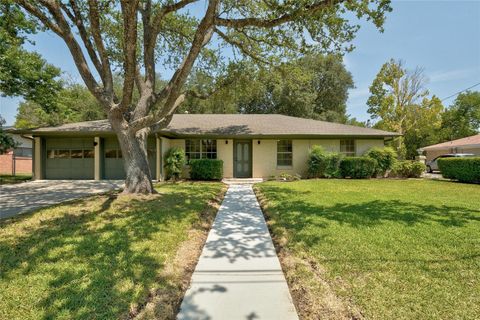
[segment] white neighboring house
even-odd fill
[[[33,139],[19,134],[9,132],[9,131],[16,128],[9,126],[7,127],[3,127],[4,130],[8,132],[11,137],[13,138],[17,145],[13,151],[13,154],[18,157],[27,157],[32,158]]]

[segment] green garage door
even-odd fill
[[[94,179],[94,153],[93,138],[46,138],[46,164],[45,171],[46,179]]]
[[[120,149],[119,144],[117,139],[112,137],[113,138],[104,138],[104,178],[116,180],[117,179],[125,179],[126,175],[124,167],[122,153]],[[156,151],[156,144],[154,138],[150,138],[148,141],[148,159],[153,179],[156,175]]]

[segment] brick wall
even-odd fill
[[[24,157],[15,157],[15,168],[16,174],[32,174],[32,158]],[[13,153],[8,154],[0,155],[0,174],[12,174],[13,158]]]

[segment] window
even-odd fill
[[[346,156],[355,156],[355,143],[354,139],[343,139],[341,140],[340,141],[340,153]]]
[[[92,149],[88,149],[90,150],[83,150],[83,157],[86,158],[94,158],[94,150]]]
[[[47,152],[47,158],[50,159],[71,159],[94,158],[94,153],[93,149],[48,149]]]
[[[216,140],[202,140],[202,158],[212,159],[216,159],[217,157],[217,147]]]
[[[185,141],[185,153],[188,161],[192,159],[217,159],[217,140],[195,140],[191,139]]]
[[[121,150],[117,149],[107,149],[105,152],[105,158],[114,159],[120,159],[122,158],[122,154]]]
[[[82,158],[83,156],[83,150],[71,150],[71,158]]]
[[[18,157],[32,157],[32,149],[30,148],[20,147],[15,149],[14,148],[13,154]]]
[[[292,165],[292,140],[278,140],[277,143],[277,166],[280,167],[291,167]]]

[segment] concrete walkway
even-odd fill
[[[251,186],[252,185],[230,185],[225,198],[220,208],[192,277],[191,285],[185,296],[177,320],[208,320],[262,319],[283,320],[298,319],[285,278],[283,273],[262,213]]]
[[[79,198],[116,189],[123,187],[124,181],[116,180],[104,180],[100,181],[86,180],[41,180],[16,184],[0,186],[0,219],[35,210],[44,207]]]

